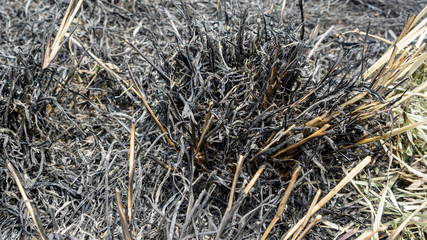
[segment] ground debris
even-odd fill
[[[357,145],[360,139],[389,132],[394,123],[387,106],[375,111],[365,105],[384,103],[383,96],[361,79],[361,73],[384,46],[377,41],[346,35],[335,35],[338,28],[307,58],[320,36],[312,36],[317,10],[311,1],[304,3],[305,23],[301,22],[299,0],[292,4],[283,23],[279,23],[281,7],[265,3],[225,1],[211,2],[187,1],[124,2],[114,1],[85,1],[76,21],[70,29],[73,37],[84,44],[78,45],[68,37],[50,66],[42,70],[43,51],[49,37],[54,35],[67,4],[63,2],[12,1],[8,6],[0,4],[0,228],[1,239],[28,239],[39,234],[28,212],[6,163],[13,165],[48,239],[124,239],[115,188],[122,199],[127,199],[130,137],[132,121],[136,124],[135,137],[136,145],[132,195],[132,216],[126,227],[134,239],[214,239],[225,213],[239,155],[245,157],[237,183],[235,213],[223,230],[221,239],[259,239],[272,219],[293,171],[299,165],[303,173],[291,195],[284,215],[269,236],[278,240],[303,216],[318,188],[328,192],[342,175],[341,167],[353,165],[368,155],[380,160],[384,158],[380,145]],[[351,221],[359,223],[365,220],[351,203],[357,197],[350,193],[340,195],[324,211],[324,216],[344,225]],[[380,6],[362,1],[352,1],[344,6],[376,12]],[[311,231],[310,239],[331,239],[332,231],[316,228]],[[380,12],[385,16],[394,16],[394,22],[388,19],[391,33],[403,15],[390,6],[390,13]],[[246,197],[244,189],[260,168],[266,168]],[[142,97],[161,124],[156,124]],[[366,42],[369,56],[361,54]],[[375,21],[370,27],[375,29],[379,24]],[[125,40],[141,52],[134,50]],[[347,203],[334,208],[337,203]],[[107,70],[98,61],[104,62]]]

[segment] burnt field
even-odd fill
[[[426,55],[425,51],[426,1],[364,1],[284,1],[229,1],[74,1],[27,1],[0,2],[0,239],[299,239],[350,239],[371,231],[374,239],[392,239],[402,225],[401,239],[425,239],[427,172],[425,137]]]

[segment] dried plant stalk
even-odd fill
[[[71,9],[73,8],[74,4],[74,0],[71,0],[63,19],[57,34],[52,45],[52,47],[50,47],[50,41],[48,41],[45,52],[42,66],[42,70],[49,66],[52,61],[55,57],[60,49],[62,40],[63,39],[73,20],[83,2],[83,0],[79,0],[76,5],[73,11],[70,16]]]
[[[268,150],[271,146],[280,140],[283,136],[287,135],[290,131],[296,127],[296,125],[294,124],[291,126],[283,132],[280,136],[276,138],[272,141],[265,147],[252,157],[249,161],[250,162],[254,161],[257,158],[262,154]]]
[[[318,200],[320,196],[322,191],[319,189],[316,193],[315,197],[313,199],[308,211],[307,212],[307,216],[312,215],[313,215],[312,212],[314,208],[314,207]],[[304,218],[304,221],[296,233],[295,233],[293,238],[291,239],[294,240],[297,238],[301,231],[303,231],[307,224],[309,220],[309,218]]]
[[[40,224],[36,215],[36,213],[34,210],[32,206],[31,201],[27,196],[23,187],[18,176],[15,171],[14,168],[10,162],[8,162],[7,165],[14,178],[22,197],[24,200],[26,206],[34,222],[42,240],[43,240],[47,239],[44,234],[44,230]]]
[[[243,193],[247,195],[252,188],[253,186],[260,176],[265,169],[266,166],[264,165],[262,165],[257,171],[252,179],[245,188]]]
[[[412,29],[409,33],[407,28],[404,29],[406,29],[401,36],[401,38],[396,42],[395,46],[397,49],[397,51],[400,51],[407,46],[413,41],[417,38],[422,35],[425,30],[426,32],[427,26],[426,27],[427,21],[427,19],[425,19],[416,26],[414,28],[413,26],[416,22],[422,18],[422,16],[426,14],[425,10],[427,7],[414,19],[410,20],[408,20],[412,23],[405,25],[407,26],[411,26],[408,28],[413,28]],[[374,64],[363,74],[363,78],[366,79],[374,72],[386,63],[390,58],[394,49],[390,49]]]
[[[240,206],[240,205],[243,201],[248,195],[249,192],[262,173],[265,169],[266,165],[262,165],[257,171],[252,179],[245,188],[242,195],[241,195],[237,201],[237,204],[231,205],[231,208],[227,208],[222,219],[218,228],[217,233],[215,239],[221,239],[221,236],[226,225],[229,221],[234,213]]]
[[[317,215],[314,219],[301,234],[299,238],[296,240],[302,240],[306,234],[307,234],[309,230],[313,228],[322,218],[322,216],[321,215]]]
[[[236,168],[235,175],[233,181],[232,186],[228,203],[228,205],[227,209],[231,209],[233,202],[235,190],[237,182],[238,177],[243,163],[244,157],[245,156],[240,155],[238,161]]]
[[[123,210],[120,194],[120,190],[117,188],[115,189],[116,193],[116,198],[118,206],[120,219],[121,220],[122,230],[126,240],[132,240],[132,237],[129,231],[129,229],[127,221]]]
[[[275,215],[272,221],[267,228],[267,229],[264,233],[261,239],[264,240],[268,237],[268,233],[269,234],[276,223],[281,217],[283,213],[292,190],[296,181],[301,168],[299,165],[298,167],[294,172],[292,175],[291,179],[287,188],[283,196]]]
[[[371,157],[369,156],[364,159],[354,168],[350,172],[346,177],[342,180],[322,199],[315,205],[312,211],[309,216],[308,214],[304,217],[288,231],[283,239],[287,239],[294,234],[298,228],[302,225],[303,222],[305,217],[310,217],[314,214],[322,207],[334,196],[352,179],[361,171],[363,170],[365,166],[371,162]]]
[[[422,121],[406,126],[402,127],[386,133],[384,135],[380,136],[371,137],[366,139],[363,139],[357,142],[356,145],[358,145],[365,144],[370,142],[379,140],[383,139],[387,139],[389,138],[405,132],[417,127],[421,125],[427,124],[427,120],[423,121]]]
[[[320,137],[326,135],[326,132],[325,132],[330,126],[331,125],[327,124],[314,133],[298,142],[295,144],[285,148],[286,149],[281,150],[272,156],[272,158],[276,158],[284,153],[285,153],[302,145],[307,142],[311,139],[318,137]]]
[[[211,115],[204,127],[198,143],[197,145],[196,152],[194,153],[198,154],[199,152],[204,139],[213,121],[214,115]]]
[[[147,110],[150,114],[164,135],[169,144],[177,150],[178,150],[174,142],[172,141],[167,132],[158,119],[152,110],[145,98],[141,90],[137,84],[135,80],[131,74],[131,81],[132,79],[133,86],[136,90],[138,94],[138,96],[142,99],[143,103]]]
[[[135,145],[135,123],[132,123],[131,130],[130,146],[129,157],[129,173],[128,192],[127,206],[128,210],[128,221],[131,222],[132,216],[132,197],[133,181],[133,177],[135,165],[134,157]]]

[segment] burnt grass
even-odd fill
[[[241,154],[245,159],[237,184],[235,199],[241,199],[245,187],[260,167],[266,168],[246,198],[235,203],[240,206],[222,232],[221,239],[259,239],[271,221],[294,169],[301,165],[302,171],[283,215],[271,232],[268,239],[279,239],[305,214],[318,188],[327,194],[344,175],[342,168],[350,169],[368,155],[376,160],[363,171],[369,175],[375,167],[386,168],[383,149],[377,142],[360,146],[354,145],[366,132],[373,135],[386,131],[394,120],[388,110],[366,119],[356,115],[330,115],[337,110],[348,114],[359,106],[372,100],[382,100],[383,95],[376,93],[360,75],[388,47],[377,40],[354,34],[336,35],[356,28],[391,39],[402,30],[408,16],[419,12],[426,2],[408,1],[397,9],[400,1],[373,1],[347,1],[343,4],[327,1],[289,1],[284,21],[280,22],[281,3],[276,1],[270,13],[271,2],[201,1],[158,1],[154,2],[122,1],[84,1],[78,19],[69,30],[82,46],[66,38],[56,59],[44,70],[41,66],[48,39],[53,39],[68,5],[68,1],[9,1],[0,4],[0,239],[40,239],[39,234],[23,200],[9,166],[15,169],[48,239],[124,239],[115,189],[119,190],[123,207],[126,212],[129,175],[129,149],[131,125],[135,122],[135,168],[132,191],[132,217],[128,229],[134,239],[214,239],[226,209],[237,161]],[[359,211],[357,192],[349,186],[329,202],[320,212],[325,219],[343,226],[351,222],[362,225],[370,223],[368,215]],[[331,239],[338,231],[315,226],[306,239]],[[326,124],[331,125],[324,133],[282,153],[278,152],[307,138]],[[136,92],[138,87],[166,132],[162,132]],[[362,92],[368,92],[367,97],[343,109],[340,105]],[[270,141],[295,124],[293,129],[265,151],[258,154]],[[309,56],[320,36],[334,23],[335,28]],[[110,67],[117,75],[112,74],[99,66],[91,54]],[[325,113],[327,117],[312,125],[306,125],[309,121]],[[312,35],[317,23],[320,31]],[[129,41],[140,53],[124,41]]]

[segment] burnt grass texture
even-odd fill
[[[417,13],[423,6],[422,2],[414,1],[396,10],[397,1],[347,1],[343,4],[330,1],[288,1],[284,19],[280,22],[281,2],[276,2],[271,11],[271,1],[96,1],[84,1],[78,16],[54,61],[44,70],[41,66],[48,39],[53,39],[68,5],[68,1],[1,1],[0,9],[0,239],[40,239],[39,234],[10,170],[12,165],[33,207],[45,236],[50,239],[125,239],[115,189],[119,191],[126,217],[129,175],[129,152],[131,125],[135,123],[135,163],[132,188],[132,215],[127,227],[133,239],[214,239],[217,235],[226,209],[238,158],[241,154],[245,160],[237,183],[235,202],[239,207],[220,233],[220,239],[259,239],[271,221],[294,169],[299,165],[303,169],[283,215],[267,239],[280,239],[305,213],[318,188],[327,193],[344,175],[342,166],[348,170],[366,156],[371,156],[377,160],[364,171],[370,172],[373,167],[385,168],[382,146],[373,143],[359,146],[354,144],[367,133],[374,135],[389,130],[393,121],[389,109],[366,118],[352,112],[358,107],[383,97],[361,78],[361,74],[386,47],[377,40],[354,34],[336,35],[357,28],[388,38],[398,35],[409,15]],[[352,221],[363,225],[368,219],[353,202],[359,197],[350,187],[331,200],[320,212],[323,218],[344,226]],[[308,233],[307,239],[331,239],[337,231],[316,227]],[[246,197],[242,191],[260,167],[266,168]],[[145,106],[138,89],[166,131],[162,132]],[[333,24],[337,25],[318,47],[314,47],[320,36]],[[362,92],[368,92],[363,99],[342,107],[348,100]],[[320,26],[317,34],[313,34],[316,24]],[[99,62],[106,65],[111,71],[102,68]],[[322,127],[322,134],[312,136]],[[261,152],[272,141],[276,142]]]

